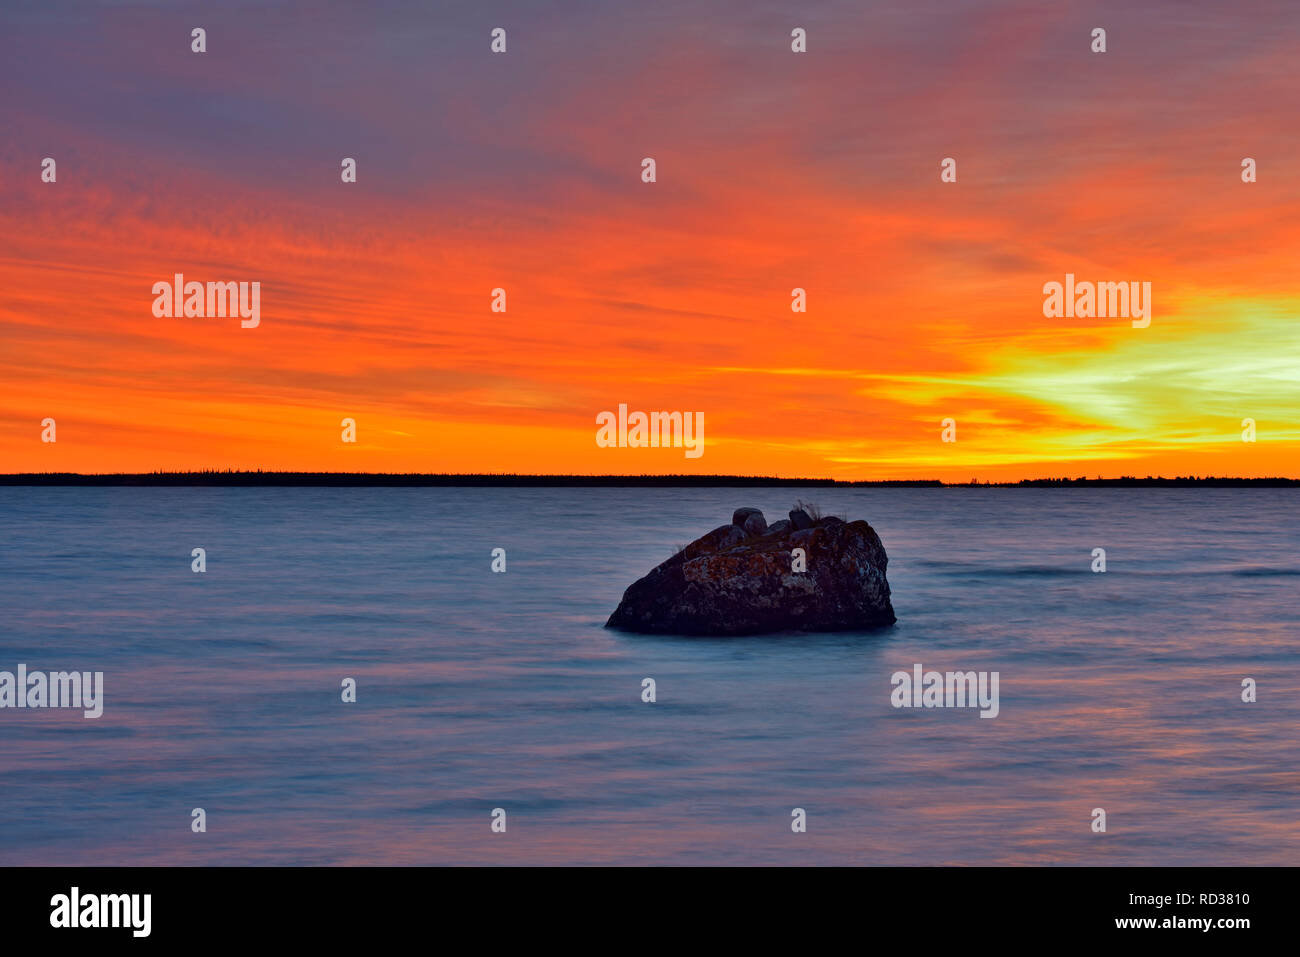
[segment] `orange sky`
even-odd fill
[[[805,16],[810,52],[789,52],[789,15],[737,6],[733,17],[680,4],[547,19],[522,7],[509,17],[509,53],[488,52],[488,21],[466,12],[433,27],[401,3],[304,21],[302,12],[92,7],[73,29],[32,15],[8,24],[2,87],[21,91],[0,150],[0,471],[139,471],[200,468],[547,473],[725,473],[852,478],[1014,479],[1050,475],[1300,475],[1299,164],[1293,110],[1300,88],[1292,54],[1299,31],[1193,2],[1157,18],[1112,6],[967,4],[940,21],[820,6]],[[1121,319],[1044,319],[1042,285],[1069,272],[1083,280],[1152,282],[1154,317],[1146,330]],[[189,279],[262,283],[261,326],[242,330],[237,319],[154,318],[152,284],[179,271]],[[706,450],[597,448],[596,414],[618,408],[703,412]],[[1109,52],[1091,54],[1088,36],[1099,16],[1109,27]],[[209,53],[189,52],[190,23],[209,22]],[[358,158],[358,183],[339,182],[341,157]],[[939,161],[957,158],[958,182],[940,183]],[[640,182],[641,157],[656,157],[658,182]],[[1243,156],[1259,161],[1259,183],[1241,182]],[[44,156],[58,160],[57,183],[39,181]],[[491,289],[507,289],[507,313],[489,311]],[[790,311],[794,286],[808,290],[808,313]],[[357,420],[358,443],[341,442],[342,418]],[[40,442],[43,418],[57,420],[57,443]],[[957,442],[939,441],[945,417],[957,420]],[[1257,422],[1257,442],[1240,440],[1245,417]]]

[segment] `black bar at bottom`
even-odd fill
[[[773,935],[808,935],[806,942],[843,930],[861,942],[894,940],[909,948],[929,940],[936,945],[1129,939],[1135,944],[1204,942],[1229,947],[1285,932],[1284,910],[1296,872],[1285,868],[819,868],[475,869],[382,868],[9,868],[0,870],[0,921],[6,944],[33,939],[49,944],[98,945],[277,943],[331,948],[415,938],[459,948],[516,937],[527,943],[674,948],[706,938],[724,939],[731,949],[749,940],[771,946]],[[471,935],[457,945],[449,933]]]

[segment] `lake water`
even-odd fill
[[[77,711],[0,709],[0,864],[1296,864],[1300,858],[1300,493],[1286,489],[433,489],[0,488],[0,669],[104,671],[104,716],[88,721]],[[887,548],[897,625],[881,632],[710,640],[627,635],[602,628],[627,584],[746,504],[776,520],[800,498],[875,527]],[[919,662],[927,669],[1000,672],[1000,715],[989,721],[970,709],[893,709],[890,676]],[[792,808],[807,810],[807,833],[791,833]],[[1258,702],[1241,702],[1242,678],[1258,681]],[[490,572],[494,547],[507,549],[507,573]],[[358,681],[357,703],[341,702],[342,678]],[[207,573],[191,572],[193,547],[207,549]],[[655,678],[658,702],[641,702],[641,680]],[[490,831],[494,807],[507,810],[507,833]],[[191,809],[206,810],[207,833],[191,832]],[[1092,549],[1106,548],[1107,573],[1092,573]],[[1107,833],[1090,830],[1095,807],[1107,811]]]

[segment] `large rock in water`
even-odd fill
[[[703,535],[630,586],[605,626],[636,632],[720,636],[737,636],[789,630],[814,631],[854,630],[886,626],[895,622],[886,575],[887,557],[878,535],[865,520],[846,523],[836,517],[809,520],[809,528],[797,529],[807,515],[800,510],[798,522],[779,521],[769,528],[758,509],[738,508],[732,522]],[[792,571],[792,549],[802,548],[806,556],[806,572]]]

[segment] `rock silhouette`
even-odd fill
[[[634,632],[711,636],[734,636],[786,631],[838,631],[883,627],[895,622],[886,575],[887,557],[877,532],[865,521],[846,522],[836,517],[813,518],[802,507],[791,511],[790,518],[768,526],[760,510],[746,507],[735,510],[732,521],[703,535],[630,586],[605,626]],[[793,549],[803,549],[806,571],[797,571]]]

